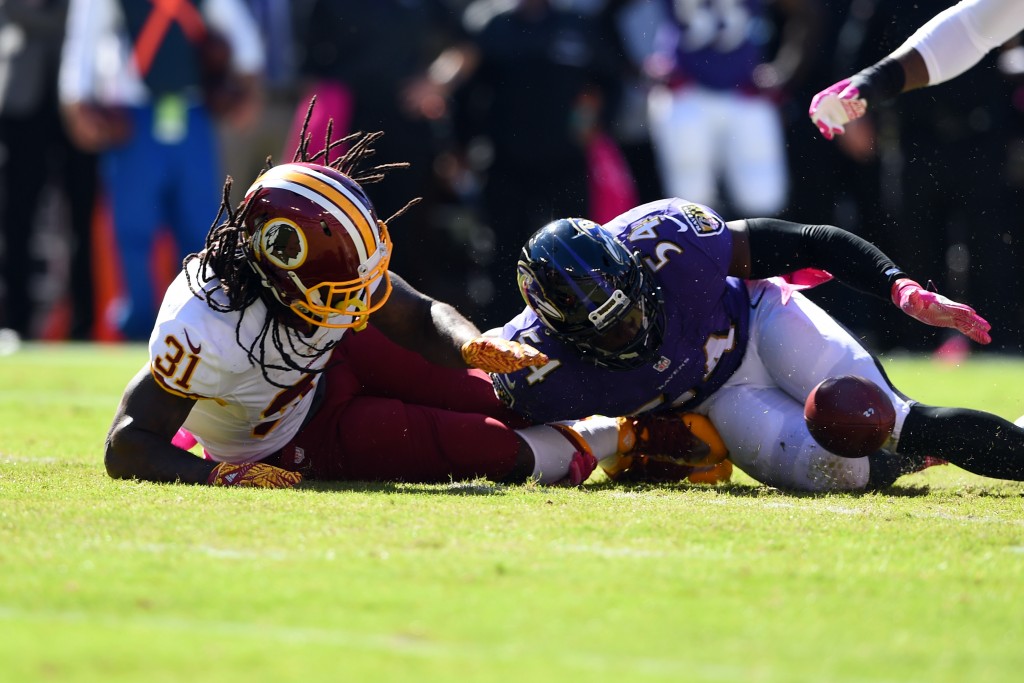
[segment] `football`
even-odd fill
[[[829,378],[819,383],[810,393],[805,401],[804,415],[807,426],[815,441],[830,452],[843,457],[854,458],[865,457],[877,451],[891,434],[895,424],[895,410],[885,392],[874,383],[862,377],[852,375]]]

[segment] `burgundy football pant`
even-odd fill
[[[376,480],[418,482],[439,482],[484,476],[499,481],[514,467],[520,443],[511,426],[524,426],[528,423],[504,407],[494,394],[489,376],[481,371],[444,368],[427,362],[420,356],[395,344],[371,326],[358,333],[347,333],[336,351],[322,381],[326,381],[325,395],[312,418],[279,454],[280,467],[302,471],[312,478],[330,480]]]

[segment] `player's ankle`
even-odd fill
[[[632,418],[626,417],[617,417],[618,425],[618,453],[623,454],[627,454],[631,452],[635,449],[637,442],[637,436],[635,422]]]

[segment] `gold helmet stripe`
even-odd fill
[[[378,240],[375,232],[376,226],[372,216],[362,202],[346,188],[325,174],[320,173],[314,169],[288,164],[271,168],[256,181],[261,186],[277,187],[295,192],[313,201],[332,214],[347,231],[360,252],[360,260],[365,261],[378,249]]]

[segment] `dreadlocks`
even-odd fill
[[[300,332],[288,324],[282,307],[270,294],[253,268],[247,255],[245,221],[255,200],[255,194],[232,209],[230,202],[232,180],[229,176],[224,184],[220,206],[201,251],[187,255],[182,263],[189,287],[194,295],[204,300],[211,309],[220,312],[242,311],[235,329],[236,341],[246,351],[251,362],[259,366],[268,382],[281,387],[268,376],[268,369],[322,372],[328,368],[309,370],[310,362],[331,351],[334,343],[319,347],[310,344]],[[410,166],[404,162],[363,167],[375,153],[373,145],[383,135],[382,131],[353,133],[337,140],[333,139],[333,120],[328,121],[323,149],[313,155],[309,151],[312,136],[307,132],[316,101],[315,95],[311,100],[306,112],[293,162],[315,163],[334,169],[361,185],[379,182],[392,170]],[[243,342],[241,336],[242,322],[245,312],[258,299],[264,300],[268,311],[260,331],[250,344]],[[267,358],[268,341],[277,350],[287,366],[283,368],[270,363]],[[383,222],[388,223],[406,212],[421,199],[416,197]],[[195,281],[187,266],[193,261],[198,261],[198,275]],[[272,159],[268,156],[261,175],[273,167]],[[204,283],[212,273],[220,281],[212,285]],[[341,155],[332,161],[331,155],[338,150]]]

